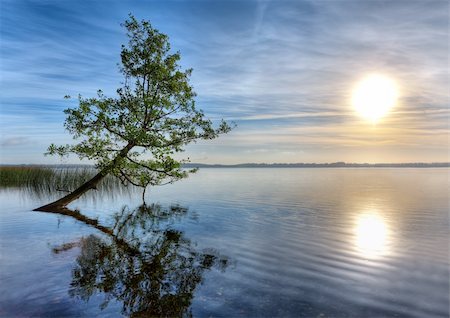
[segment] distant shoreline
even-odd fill
[[[266,163],[253,163],[231,164],[214,164],[192,163],[183,164],[183,168],[450,168],[450,162],[419,163],[376,163],[372,164],[366,163],[355,163],[335,162],[333,163],[274,163],[270,164]],[[63,168],[80,168],[84,167],[88,168],[94,166],[89,164],[0,164],[0,167],[40,167]]]
[[[433,168],[450,167],[450,162],[438,163],[377,163],[373,164],[365,163],[354,163],[336,162],[334,163],[276,163],[272,164],[260,163],[249,163],[229,165],[221,164],[201,164],[193,163],[185,164],[184,167],[189,168],[259,168]]]

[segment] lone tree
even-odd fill
[[[212,139],[230,131],[231,127],[223,119],[218,127],[214,128],[211,121],[205,117],[203,112],[195,107],[195,93],[189,82],[192,69],[182,70],[178,64],[180,52],[171,53],[167,35],[161,33],[145,21],[138,22],[132,15],[122,24],[126,28],[129,41],[127,46],[122,45],[120,71],[125,76],[123,87],[117,89],[117,98],[106,97],[100,90],[96,98],[86,98],[78,97],[79,107],[64,110],[67,115],[65,127],[79,143],[72,145],[50,145],[46,154],[65,156],[71,153],[76,154],[81,159],[95,160],[98,173],[91,179],[72,192],[60,199],[34,210],[51,212],[64,210],[67,205],[98,184],[108,174],[118,177],[125,185],[130,184],[145,188],[150,185],[159,185],[172,182],[186,177],[190,171],[183,170],[181,165],[189,160],[176,160],[172,155],[184,151],[184,145],[203,139]]]

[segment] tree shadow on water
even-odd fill
[[[100,308],[105,309],[111,301],[122,303],[122,315],[134,317],[169,317],[192,316],[190,308],[196,287],[202,282],[204,271],[214,268],[224,271],[229,263],[228,259],[213,249],[198,251],[193,242],[185,237],[184,233],[172,228],[173,223],[188,215],[188,209],[180,206],[165,208],[156,204],[144,205],[132,210],[125,207],[114,215],[114,224],[110,227],[103,227],[87,218],[77,211],[70,211],[76,219],[99,229],[107,236],[91,235],[75,243],[68,243],[53,249],[53,253],[59,253],[78,245],[81,249],[72,272],[72,280],[69,292],[71,296],[87,301],[94,295],[101,294],[105,296]]]

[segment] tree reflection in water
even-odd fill
[[[82,239],[79,244],[81,250],[72,273],[70,295],[88,301],[90,297],[98,293],[103,293],[106,297],[100,308],[105,309],[111,300],[122,302],[122,315],[137,317],[160,316],[191,316],[190,306],[196,286],[202,282],[204,271],[214,267],[224,271],[229,262],[215,250],[197,251],[193,243],[184,236],[183,232],[171,228],[171,224],[178,219],[187,215],[188,209],[178,206],[166,208],[154,204],[141,206],[134,210],[124,208],[114,216],[114,225],[106,231],[101,229],[109,238],[92,235]],[[55,253],[62,250],[54,249]]]

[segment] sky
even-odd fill
[[[193,162],[230,164],[249,162],[284,163],[307,162],[449,162],[449,1],[314,0],[308,1],[224,1],[174,1],[2,0],[0,6],[1,75],[0,118],[0,163],[80,163],[75,156],[63,160],[42,155],[50,143],[64,144],[75,142],[64,128],[64,109],[77,106],[75,101],[63,99],[64,95],[93,97],[99,88],[112,97],[123,80],[118,68],[120,46],[127,41],[121,24],[131,12],[136,18],[150,21],[155,28],[168,35],[172,49],[181,52],[183,68],[194,68],[191,82],[197,94],[196,103],[215,123],[222,118],[238,125],[232,132],[215,140],[189,145],[183,155]],[[397,84],[399,97],[395,106],[381,119],[374,124],[356,113],[351,102],[352,93],[356,85],[369,74],[385,75]]]

